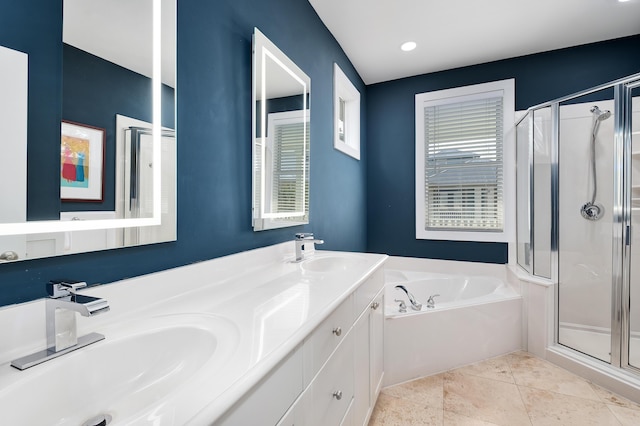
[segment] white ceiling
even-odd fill
[[[406,77],[589,43],[636,34],[640,34],[640,0],[621,2],[616,0],[443,0],[308,0],[319,16],[337,40],[366,84],[371,84]],[[412,52],[401,52],[400,45],[407,41],[415,41],[418,47]]]
[[[148,77],[152,77],[152,0],[64,0],[63,19],[63,41],[80,49]],[[176,28],[176,0],[162,0],[161,6],[162,20],[162,82],[175,88]]]

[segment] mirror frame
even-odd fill
[[[123,228],[151,226],[161,225],[161,171],[158,167],[153,169],[153,216],[148,218],[139,218],[69,221],[49,220],[14,223],[0,223],[0,236],[36,234],[54,232],[82,231],[89,230]],[[152,98],[153,158],[154,164],[161,164],[161,89],[162,85],[161,78],[161,1],[152,1],[153,29],[153,47]]]
[[[253,41],[253,70],[252,99],[252,224],[254,231],[260,231],[308,224],[309,206],[303,197],[302,204],[303,212],[272,213],[264,211],[265,205],[264,199],[266,190],[265,168],[261,163],[260,178],[260,202],[256,204],[256,196],[258,188],[255,166],[258,158],[264,159],[265,143],[258,145],[257,130],[260,130],[261,139],[265,137],[268,118],[266,110],[266,102],[261,102],[259,118],[256,106],[259,99],[266,100],[266,58],[268,57],[279,66],[297,82],[302,86],[303,102],[302,119],[304,128],[303,132],[305,136],[309,133],[309,140],[303,144],[303,158],[308,158],[307,146],[310,150],[310,134],[307,129],[310,124],[310,94],[311,78],[257,28],[254,28]],[[291,218],[301,217],[301,221],[285,221],[274,223],[272,219]],[[308,175],[309,163],[303,169],[303,184],[310,180]],[[258,157],[258,149],[262,151]],[[259,121],[260,129],[256,128]]]

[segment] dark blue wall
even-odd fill
[[[366,143],[363,147],[362,161],[357,161],[333,149],[332,130],[333,115],[332,98],[333,62],[337,62],[361,92],[365,104],[365,86],[333,37],[324,26],[308,2],[297,0],[218,0],[214,1],[178,0],[177,118],[178,158],[178,242],[14,263],[0,264],[0,306],[45,296],[44,283],[53,278],[68,277],[104,283],[290,240],[295,232],[311,231],[325,240],[325,249],[356,251],[365,251],[366,247]],[[251,227],[251,40],[254,26],[258,28],[311,77],[311,161],[310,222],[308,226],[254,233]],[[0,44],[7,45],[6,24],[21,17],[13,29],[34,40],[28,54],[41,49],[60,70],[63,46],[50,40],[59,40],[61,32],[61,6],[51,7],[52,0],[17,1],[0,4]],[[59,124],[61,117],[60,71],[55,79],[47,75],[47,80],[58,85],[42,99],[30,100],[30,108],[41,109],[51,128],[42,135],[52,140],[53,154],[59,155]],[[364,107],[360,118],[365,125]],[[367,141],[364,127],[361,140]],[[55,24],[39,22],[53,19]],[[45,31],[53,26],[55,31]]]
[[[104,188],[103,201],[86,203],[70,202],[61,202],[60,211],[93,211],[98,210],[111,211],[115,210],[115,174],[116,154],[115,139],[117,114],[148,122],[152,122],[152,94],[151,79],[69,45],[63,44],[63,86],[62,119],[105,129],[105,149]],[[174,90],[163,84],[162,89],[163,114],[162,125],[169,128],[175,128]],[[59,202],[59,197],[50,201]]]
[[[18,2],[4,2],[0,7],[0,45],[28,54],[29,77],[28,84],[28,140],[35,143],[29,144],[28,153],[27,183],[31,190],[27,196],[28,217],[33,220],[59,218],[59,203],[49,203],[52,194],[59,200],[59,162],[50,160],[60,156],[60,127],[61,115],[60,104],[62,89],[62,2],[39,0],[22,0]],[[53,179],[43,180],[41,176],[49,176]]]
[[[515,78],[516,110],[524,110],[531,106],[617,79],[640,71],[640,35],[620,39],[428,74],[367,86],[367,223],[368,251],[404,256],[499,263],[507,263],[507,244],[491,243],[415,240],[415,121],[414,116],[415,94],[419,93],[504,79]]]

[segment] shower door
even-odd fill
[[[558,233],[558,343],[569,347],[606,362],[612,362],[612,293],[617,277],[613,251],[615,218],[614,199],[615,178],[614,171],[614,112],[613,90],[610,88],[559,103],[558,109]]]
[[[628,351],[623,351],[623,366],[628,364],[632,367],[640,369],[640,243],[640,202],[640,81],[636,81],[626,85],[624,90],[625,100],[625,123],[623,135],[627,152],[626,169],[628,173],[627,180],[630,184],[631,190],[625,192],[630,195],[624,201],[631,206],[627,210],[629,214],[625,222],[629,235],[625,243],[626,251],[625,261],[628,266],[628,277],[625,273],[625,283],[622,300],[629,299],[629,312],[623,311],[623,324],[628,324],[628,329],[623,332],[623,342],[628,347]]]
[[[556,286],[555,342],[618,368],[640,375],[640,73],[530,108],[516,127],[518,198],[517,262],[531,274],[541,277],[549,277]]]

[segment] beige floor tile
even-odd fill
[[[444,410],[468,417],[505,426],[531,425],[516,385],[490,379],[456,373],[446,373],[444,384]]]
[[[395,397],[381,393],[377,401],[368,426],[407,426],[442,425],[443,421],[443,412],[442,408],[431,407],[426,404],[420,404],[404,399]]]
[[[511,364],[511,363],[526,359],[535,358],[537,358],[535,356],[527,352],[523,351],[516,351],[500,357],[504,359]]]
[[[497,357],[453,370],[454,372],[497,380],[509,383],[515,383],[510,367],[509,363],[506,357]]]
[[[606,426],[613,425],[640,426],[640,405],[628,400],[525,352],[516,352],[437,375],[417,380],[382,390],[372,416],[369,426],[390,425],[404,426],[419,425],[470,426],[511,426],[522,425],[545,426],[549,425],[564,426]]]
[[[560,394],[544,390],[520,387],[521,394],[533,426],[565,426],[569,425],[590,426],[617,426],[622,425],[603,402]]]
[[[633,409],[640,410],[640,404],[638,404],[614,393],[595,384],[591,383],[591,387],[593,388],[595,392],[606,404],[619,406]]]
[[[420,379],[383,389],[382,392],[387,395],[410,400],[417,403],[430,405],[428,406],[442,409],[443,403],[443,375],[441,374]]]
[[[567,371],[548,362],[532,356],[527,356],[521,353],[517,353],[512,355],[509,359],[510,368],[517,385],[549,391],[566,395],[589,399],[596,401],[601,401],[589,383],[585,380]]]
[[[496,424],[487,422],[481,420],[460,415],[456,413],[445,411],[444,414],[444,426],[496,426]]]
[[[635,426],[640,425],[640,410],[630,408],[622,407],[615,405],[609,405],[608,407],[613,413],[623,426]]]

